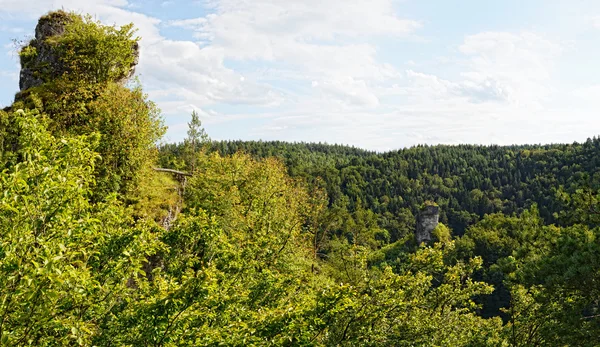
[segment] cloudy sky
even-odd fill
[[[0,0],[0,80],[0,106],[9,104],[18,88],[18,62],[13,39],[24,40],[32,35],[37,17],[50,10],[61,8],[92,14],[107,24],[135,23],[142,38],[142,49],[138,74],[150,97],[159,104],[169,128],[165,141],[178,141],[184,138],[190,111],[195,110],[201,114],[203,123],[212,139],[254,139],[342,143],[382,151],[423,143],[434,144],[478,143],[482,144],[545,143],[582,141],[600,133],[600,1],[594,0],[453,0],[169,0]]]

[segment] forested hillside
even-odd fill
[[[212,142],[194,112],[184,143],[157,145],[165,129],[160,112],[144,93],[141,84],[131,81],[141,48],[133,26],[113,27],[73,13],[58,10],[40,18],[34,38],[20,49],[21,83],[14,104],[0,112],[0,294],[0,344],[8,346],[553,346],[597,346],[600,333],[600,211],[597,167],[600,140],[570,145],[500,147],[462,146],[423,146],[380,154],[343,146],[276,142]]]
[[[241,151],[257,158],[277,157],[283,161],[291,175],[322,186],[327,190],[330,205],[340,205],[353,212],[359,206],[377,213],[380,225],[390,232],[391,240],[396,241],[414,230],[414,216],[423,201],[432,200],[441,206],[441,221],[451,227],[455,235],[462,235],[467,227],[478,221],[486,214],[501,213],[508,215],[518,214],[536,204],[544,221],[548,223],[564,224],[569,222],[559,213],[567,208],[563,193],[573,193],[580,189],[589,189],[598,185],[600,166],[600,140],[595,137],[582,144],[534,146],[421,146],[384,153],[376,153],[338,145],[273,142],[253,142],[233,141],[213,142],[206,145],[207,151],[227,155]],[[171,158],[178,158],[184,144],[162,146],[162,159],[163,165],[176,164]]]

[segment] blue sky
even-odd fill
[[[142,50],[138,74],[148,94],[160,106],[169,129],[164,141],[180,141],[185,135],[191,110],[199,112],[208,133],[215,139],[254,139],[342,143],[382,151],[423,143],[436,144],[478,143],[483,144],[548,143],[582,141],[600,133],[600,1],[508,0],[501,1],[391,0],[240,0],[172,1],[82,0],[0,0],[0,79],[0,106],[9,104],[18,88],[18,61],[12,39],[24,40],[31,36],[38,17],[49,10],[63,8],[92,14],[106,23],[119,25],[134,22],[139,29]]]

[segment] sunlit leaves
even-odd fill
[[[0,199],[0,296],[0,335],[3,342],[9,345],[90,344],[99,327],[98,323],[110,315],[115,306],[130,290],[128,281],[136,281],[136,275],[147,255],[154,248],[147,228],[132,226],[122,207],[113,199],[103,204],[90,204],[88,199],[96,154],[93,150],[98,137],[77,137],[57,139],[50,135],[36,116],[29,112],[17,111],[14,115],[21,134],[19,148],[23,161],[2,173],[0,183],[3,193]]]

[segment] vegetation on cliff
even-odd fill
[[[0,294],[0,344],[10,346],[181,346],[228,345],[390,346],[595,346],[600,335],[600,242],[598,184],[599,140],[570,145],[497,147],[465,146],[423,146],[380,154],[342,146],[255,142],[210,142],[195,113],[184,143],[155,146],[164,130],[159,111],[137,84],[127,84],[137,61],[138,45],[132,26],[114,28],[62,10],[40,18],[35,39],[21,49],[22,88],[12,106],[0,112]],[[425,231],[431,239],[417,246],[414,234],[420,209],[436,210]]]

